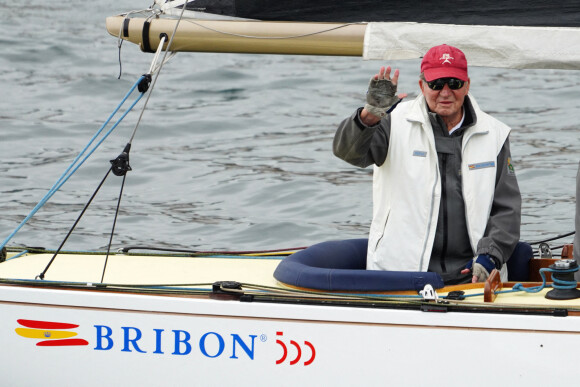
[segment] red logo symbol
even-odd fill
[[[294,359],[290,360],[289,364],[293,365],[297,364],[300,360],[302,356],[302,348],[295,340],[290,340],[291,345],[296,348],[297,355]],[[316,356],[316,352],[314,347],[309,341],[304,341],[304,345],[308,347],[310,351],[310,358],[304,362],[304,366],[308,366],[314,361]],[[281,340],[276,339],[276,343],[282,347],[283,351],[282,357],[276,361],[276,364],[282,364],[286,359],[288,355],[288,348],[285,343]],[[280,337],[283,335],[283,332],[276,332],[276,335]]]
[[[53,322],[20,319],[16,321],[22,326],[15,329],[15,332],[20,336],[27,338],[38,339],[43,340],[36,343],[37,346],[82,346],[90,344],[86,340],[79,338],[72,338],[79,334],[71,329],[78,328],[79,325],[67,323]]]

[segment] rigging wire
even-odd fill
[[[122,38],[123,32],[123,28],[121,28],[120,27],[118,37],[117,35],[118,41],[117,43],[118,47],[118,52],[119,70],[119,74],[117,79],[120,79],[122,75],[122,67],[121,50],[124,39]],[[125,19],[129,19],[131,15],[136,14],[155,13],[155,11],[152,6],[148,9],[136,10],[130,11],[125,14],[124,15]]]
[[[308,33],[289,36],[261,36],[240,34],[236,33],[219,30],[199,23],[192,20],[186,20],[184,21],[195,25],[201,28],[209,30],[220,34],[244,38],[264,40],[277,40],[294,39],[318,35],[335,30],[347,27],[351,25],[366,25],[366,22],[355,22],[345,23],[340,25],[314,32]]]
[[[37,279],[43,280],[48,270],[52,264],[66,242],[78,224],[91,203],[102,186],[106,180],[109,174],[112,170],[112,166],[107,172],[90,198],[65,237],[58,248],[54,253],[52,257],[45,268],[40,274],[36,276],[36,280]]]
[[[113,223],[106,254],[105,261],[102,272],[101,283],[103,283],[108,261],[110,251],[117,221],[120,208],[120,205],[122,197],[126,179],[126,172],[123,176],[123,180],[121,186],[118,200],[116,209]],[[115,167],[110,167],[113,168]]]
[[[117,79],[121,79],[122,73],[122,65],[121,48],[124,41],[123,39],[119,39],[118,48],[118,52],[119,70],[119,74],[117,78]]]
[[[115,162],[119,162],[123,163],[123,160],[118,160],[126,154],[126,165],[127,169],[114,172],[118,176],[123,176],[119,197],[109,240],[106,257],[103,268],[101,282],[103,282],[106,271],[108,260],[119,212],[121,200],[126,179],[126,172],[131,169],[128,163],[129,152],[133,140],[136,134],[154,88],[163,66],[173,55],[168,58],[168,54],[173,41],[174,36],[182,17],[185,6],[176,24],[166,49],[164,51],[164,55],[162,61],[157,65],[158,59],[165,43],[167,39],[167,34],[162,35],[156,52],[151,64],[148,74],[144,76],[147,80],[146,90],[140,90],[143,94],[148,88],[149,92],[140,113],[135,126],[123,153],[116,160],[112,160],[113,168],[115,167]],[[149,85],[152,73],[155,73],[155,77],[153,78],[153,82]]]
[[[127,253],[131,250],[142,250],[159,251],[177,253],[184,253],[193,255],[198,254],[207,255],[211,254],[234,255],[266,255],[274,253],[279,253],[279,255],[289,255],[299,250],[305,249],[307,247],[299,247],[287,249],[258,250],[236,251],[205,251],[186,249],[178,249],[147,246],[128,246],[123,248],[118,249],[118,252],[123,253]]]
[[[159,56],[159,51],[156,55],[150,69],[150,73],[141,76],[125,96],[121,102],[85,147],[81,151],[65,171],[54,184],[48,192],[25,218],[20,224],[0,245],[0,249],[4,249],[5,246],[14,236],[28,221],[62,186],[80,167],[104,141],[112,132],[140,100],[148,89],[151,78],[151,71],[156,71],[156,76],[152,88],[159,75],[161,69],[164,63],[168,61],[167,55],[177,28],[180,23],[177,23],[162,61],[159,65],[155,64]],[[48,269],[62,248],[72,232],[82,217],[111,170],[117,175],[122,176],[115,171],[116,166],[113,160],[110,162],[113,164],[87,204],[43,272],[36,277],[43,279]],[[82,159],[83,156],[107,126],[111,120],[135,89],[139,89],[140,93],[138,97],[116,122]],[[149,93],[136,125],[131,135],[129,143],[127,144],[123,153],[126,155],[128,171],[128,154],[132,140],[133,140],[151,94]],[[167,37],[166,36],[161,39],[158,51],[162,50],[163,45]],[[119,208],[117,207],[117,211],[115,217],[115,224]],[[115,161],[119,161],[120,155]],[[111,235],[110,242],[111,243],[113,235]],[[122,184],[124,185],[125,177]]]
[[[183,20],[183,15],[187,6],[183,6],[173,32],[171,40],[167,50],[168,50],[170,46],[180,21],[182,21],[193,24],[201,28],[214,32],[225,35],[251,39],[268,40],[276,40],[295,39],[318,35],[343,28],[353,25],[366,25],[366,22],[350,22],[313,32],[288,36],[263,36],[240,34],[216,29],[192,20]],[[168,7],[161,5],[161,9],[150,8],[146,11],[152,12],[147,21],[154,17],[158,17],[161,13],[166,13]],[[186,1],[180,1],[173,9],[188,2]],[[133,13],[141,12],[143,11],[132,11],[125,16],[128,17]],[[122,31],[120,31],[118,38],[122,40]]]
[[[575,231],[574,231],[552,237],[544,240],[532,242],[527,242],[531,245],[537,244],[544,243],[555,240],[570,236],[575,234]]]
[[[115,123],[89,151],[89,149],[120,109],[129,97],[145,78],[142,75],[135,84],[134,84],[108,118],[97,131],[82,150],[79,153],[61,176],[57,180],[45,195],[31,211],[12,232],[0,245],[0,249],[4,248],[6,245],[16,234],[38,211],[68,180],[84,163],[96,150],[120,123],[139,101],[142,97],[144,93],[140,93],[136,99]]]

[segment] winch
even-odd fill
[[[558,300],[564,300],[580,298],[580,291],[577,287],[577,283],[574,278],[574,273],[578,271],[579,267],[576,261],[572,259],[562,259],[549,266],[552,277],[553,283],[552,285],[553,289],[546,293],[545,297],[549,299]]]

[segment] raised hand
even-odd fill
[[[390,66],[386,68],[382,66],[378,74],[375,74],[370,80],[366,98],[366,103],[363,111],[363,115],[370,114],[378,118],[384,117],[391,108],[403,98],[407,96],[407,94],[402,94],[396,95],[398,78],[399,78],[399,70],[396,69],[392,78],[391,77],[391,72],[392,70]],[[371,121],[377,121],[376,119]]]

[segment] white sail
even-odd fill
[[[550,27],[490,26],[478,26],[413,23],[368,23],[365,33],[363,58],[369,60],[394,60],[420,58],[430,47],[444,43],[460,48],[466,55],[470,65],[477,66],[524,69],[541,68],[580,70],[580,28]]]

